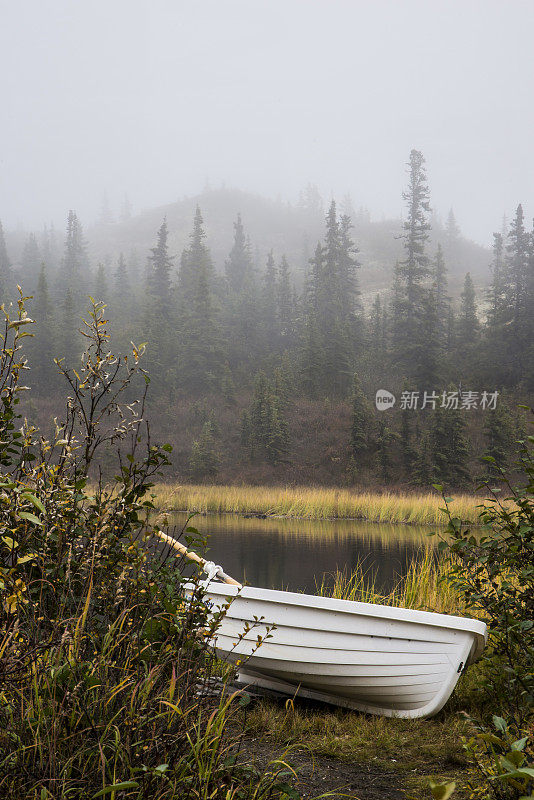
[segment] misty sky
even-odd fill
[[[0,130],[0,217],[6,226],[39,226],[51,220],[62,227],[68,208],[75,208],[86,226],[95,220],[106,190],[112,207],[118,208],[126,191],[135,210],[172,201],[210,186],[228,185],[294,200],[306,182],[315,182],[326,196],[351,192],[355,204],[366,204],[374,216],[401,214],[405,163],[412,146],[426,155],[433,204],[443,216],[451,205],[465,234],[484,243],[521,201],[528,215],[534,214],[534,0],[188,0],[0,0],[0,76],[2,107]]]

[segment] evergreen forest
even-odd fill
[[[437,482],[451,489],[472,489],[481,481],[496,478],[494,460],[505,469],[523,425],[519,404],[531,402],[534,394],[534,232],[520,205],[509,210],[499,231],[487,231],[493,247],[486,249],[463,237],[452,208],[444,222],[433,210],[424,154],[412,149],[406,165],[405,186],[398,186],[404,209],[402,220],[371,221],[365,207],[354,208],[351,197],[325,199],[309,184],[295,206],[230,190],[211,190],[165,208],[134,214],[126,200],[116,218],[105,203],[99,222],[86,231],[74,210],[68,212],[64,232],[49,226],[38,232],[0,230],[0,292],[5,306],[18,299],[18,286],[31,297],[26,306],[36,325],[36,336],[25,338],[34,415],[45,431],[66,401],[55,358],[75,369],[85,344],[80,329],[91,298],[105,302],[114,352],[125,352],[131,344],[146,350],[145,363],[150,376],[149,411],[152,438],[173,444],[172,475],[178,481],[266,484],[311,484],[409,489]],[[396,400],[388,409],[377,408],[376,393],[389,392]]]

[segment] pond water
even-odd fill
[[[238,580],[260,587],[314,593],[323,576],[329,576],[338,569],[352,570],[359,564],[375,578],[376,588],[383,592],[391,590],[405,573],[409,563],[435,541],[428,536],[430,529],[426,527],[370,523],[350,520],[320,521],[269,518],[265,519],[247,518],[228,514],[220,515],[195,516],[190,524],[197,528],[200,534],[208,537],[207,551],[200,554],[223,567],[226,573]],[[169,522],[176,527],[175,536],[183,528],[186,517],[183,513],[169,516]]]

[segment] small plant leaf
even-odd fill
[[[41,526],[43,525],[43,523],[37,516],[32,513],[28,512],[19,512],[19,517],[28,521],[34,524]]]
[[[17,565],[23,564],[29,561],[34,560],[37,558],[37,554],[33,553],[31,553],[17,559]]]
[[[106,787],[93,795],[92,794],[91,800],[95,800],[98,798],[108,794],[112,792],[126,789],[130,789],[139,788],[139,783],[136,781],[124,781],[126,782],[117,783]]]
[[[39,510],[44,514],[46,513],[45,507],[39,499],[33,494],[29,492],[22,492],[21,497],[28,500]]]
[[[11,549],[15,549],[20,545],[17,541],[10,537],[6,536],[2,537],[2,542],[3,542]]]

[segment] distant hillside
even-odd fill
[[[302,279],[307,259],[311,256],[316,243],[324,235],[324,213],[319,207],[309,208],[305,204],[293,205],[234,189],[205,190],[201,194],[137,214],[126,222],[95,226],[87,230],[91,256],[95,262],[107,258],[115,259],[121,250],[128,254],[133,247],[142,260],[153,245],[156,231],[165,216],[169,225],[171,251],[178,257],[187,243],[196,204],[201,208],[215,265],[221,272],[232,244],[234,220],[240,212],[259,268],[263,269],[267,253],[273,248],[276,256],[286,254],[298,284]],[[350,213],[354,223],[354,237],[360,252],[360,282],[364,301],[369,302],[376,292],[389,288],[395,260],[402,258],[402,220],[371,221],[365,212],[358,212],[341,204],[341,211]],[[448,252],[445,228],[435,226],[431,236],[431,251],[440,240],[446,252],[450,281],[450,292],[458,294],[466,272],[470,271],[476,285],[482,288],[488,281],[489,250],[460,236],[454,244],[454,252]]]
[[[324,210],[318,201],[313,204],[303,202],[293,205],[235,189],[222,188],[203,192],[167,205],[144,211],[123,222],[100,224],[84,228],[93,267],[100,261],[115,261],[121,251],[127,256],[135,249],[140,263],[144,262],[163,218],[167,218],[170,235],[169,242],[177,267],[180,255],[188,240],[196,204],[200,206],[204,218],[208,241],[217,270],[222,271],[233,240],[233,223],[240,212],[259,269],[263,269],[267,254],[272,247],[276,257],[286,254],[296,282],[300,288],[308,258],[312,255],[316,242],[324,235]],[[339,211],[351,214],[354,224],[354,237],[360,252],[361,267],[359,277],[364,302],[369,305],[376,293],[390,288],[395,260],[402,258],[402,220],[395,219],[372,221],[364,210],[356,211],[342,202]],[[490,253],[487,249],[460,236],[449,247],[445,229],[434,222],[429,253],[434,251],[439,240],[444,248],[449,271],[450,291],[453,296],[458,296],[466,272],[470,271],[477,288],[481,288],[488,283]],[[19,230],[7,234],[8,248],[15,264],[20,259],[26,236],[25,232]],[[63,238],[63,231],[58,231],[59,244]]]

